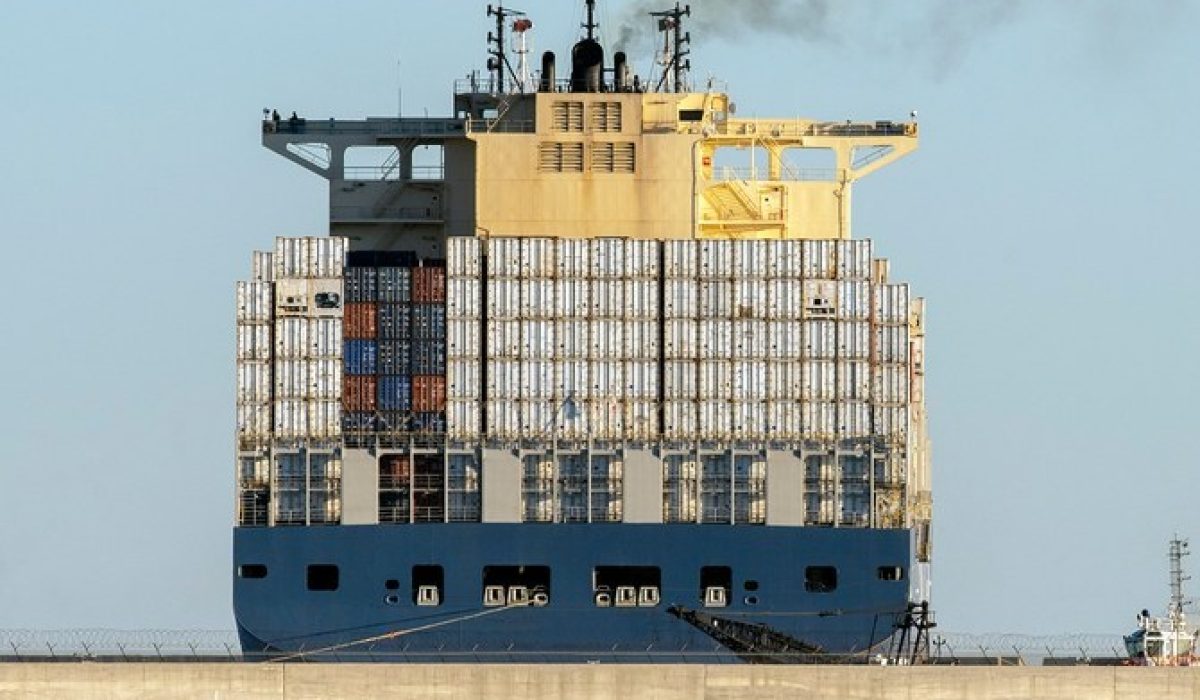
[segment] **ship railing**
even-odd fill
[[[539,92],[542,82],[536,74],[523,88],[514,81],[509,80],[505,82],[505,91],[499,92],[494,77],[472,77],[456,79],[453,84],[454,95],[488,95],[493,96],[531,94]],[[616,80],[605,80],[600,83],[598,93],[636,93],[647,92],[647,86],[639,82],[636,91],[631,81],[627,89],[619,90]],[[573,84],[571,78],[562,78],[554,80],[553,93],[573,93]]]
[[[344,175],[343,179],[361,181],[400,181],[400,170],[396,165],[385,163],[378,165],[354,166],[344,166]],[[420,181],[441,181],[444,177],[444,166],[438,165],[412,165],[411,170],[411,180]]]
[[[393,220],[400,219],[408,221],[427,221],[434,222],[443,220],[443,210],[439,207],[392,207],[378,208],[367,206],[330,206],[330,218],[334,221],[363,220]]]
[[[722,166],[714,169],[714,181],[722,182],[735,181],[761,181],[765,180],[782,181],[832,181],[836,179],[837,170],[833,168],[782,168],[778,177],[772,178],[767,167],[746,167]]]
[[[471,119],[467,121],[467,133],[479,132],[500,133],[534,133],[536,129],[535,121],[527,119],[510,119],[501,117],[497,118]]]
[[[263,120],[262,129],[264,133],[273,133],[299,135],[376,134],[386,136],[437,137],[462,135],[466,127],[463,119],[453,118],[423,118],[386,117],[361,120],[313,119],[301,118],[276,121],[269,119]]]

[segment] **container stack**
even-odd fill
[[[252,280],[238,282],[236,288],[237,377],[236,382],[236,426],[239,456],[238,471],[238,522],[243,525],[267,525],[269,520],[270,468],[269,448],[272,436],[272,336],[274,312],[271,254],[255,252]]]

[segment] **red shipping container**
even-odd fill
[[[413,400],[412,404],[414,412],[437,412],[444,411],[446,406],[446,381],[444,375],[415,375],[412,380],[413,394]]]
[[[445,291],[446,287],[445,268],[441,267],[426,266],[412,269],[412,303],[418,304],[425,303],[445,303]]]
[[[344,317],[343,334],[345,339],[376,339],[378,317],[377,304],[373,302],[350,302],[345,304],[344,311]]]
[[[376,406],[377,377],[373,376],[346,375],[343,379],[343,407],[345,411],[364,412],[375,412]]]

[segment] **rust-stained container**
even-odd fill
[[[413,411],[418,412],[436,412],[445,410],[446,402],[446,381],[444,375],[416,375],[412,377],[413,397]]]
[[[365,376],[347,375],[343,381],[343,408],[347,411],[375,411],[377,407],[376,395],[377,391],[377,377],[369,375]]]
[[[445,303],[446,286],[445,267],[424,266],[412,269],[412,304]]]
[[[374,302],[347,302],[344,309],[344,338],[349,339],[373,339],[377,337],[378,323],[378,305]]]

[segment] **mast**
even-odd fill
[[[506,72],[513,76],[514,82],[522,82],[516,75],[507,57],[505,41],[506,20],[511,17],[523,17],[527,14],[522,11],[500,6],[493,7],[490,3],[487,7],[487,15],[496,17],[496,28],[495,33],[489,32],[487,37],[489,44],[493,46],[489,51],[488,68],[493,74],[496,92],[502,94],[505,90],[504,85]],[[526,28],[533,27],[531,22]],[[516,29],[521,33],[525,29]],[[522,44],[524,39],[522,35]]]
[[[583,27],[586,31],[586,39],[590,41],[595,41],[595,30],[599,27],[595,20],[595,0],[586,0],[586,22]]]
[[[691,52],[686,48],[690,43],[690,33],[683,32],[682,21],[684,17],[690,17],[690,5],[681,7],[678,2],[673,9],[650,13],[651,16],[658,18],[658,30],[664,33],[664,71],[658,85],[658,90],[663,90],[670,74],[673,84],[672,91],[678,93],[684,92],[686,71],[690,69],[690,60],[684,60]]]

